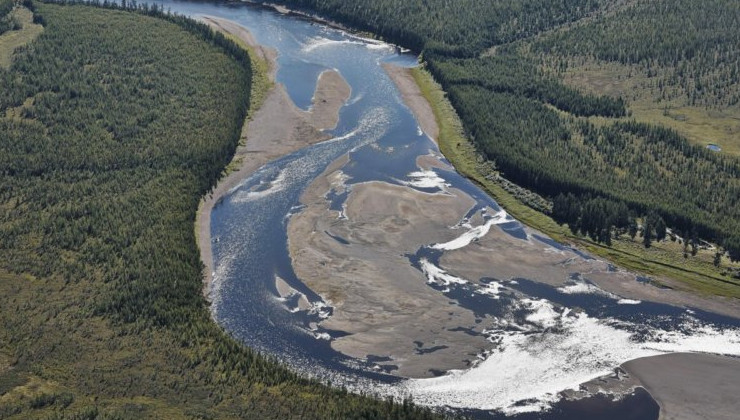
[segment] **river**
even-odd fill
[[[340,111],[339,125],[328,133],[333,138],[270,162],[243,181],[212,210],[211,223],[214,265],[212,308],[214,320],[247,345],[276,358],[298,371],[358,391],[397,396],[411,395],[420,404],[450,408],[482,418],[571,418],[583,412],[585,404],[560,399],[560,392],[609,373],[628,360],[670,352],[696,351],[740,356],[740,319],[692,309],[625,298],[599,288],[589,277],[628,276],[623,271],[553,241],[519,224],[471,182],[447,167],[435,144],[424,134],[382,65],[417,66],[417,57],[388,44],[366,40],[301,18],[250,5],[163,1],[165,10],[196,17],[206,15],[230,19],[248,28],[260,44],[278,51],[276,80],[299,108],[309,109],[319,74],[326,70],[337,70],[352,88],[351,97]],[[448,195],[453,191],[473,204],[459,222],[436,240],[418,244],[412,253],[398,254],[432,296],[474,320],[475,324],[458,325],[460,336],[472,336],[488,346],[470,358],[470,368],[440,369],[431,377],[409,379],[393,373],[399,368],[391,352],[355,357],[335,350],[336,344],[349,337],[347,331],[326,328],[336,309],[297,277],[288,247],[288,223],[307,209],[300,198],[328,167],[342,157],[343,188],[326,192],[327,210],[342,215],[353,190],[388,184],[410,190],[409,194]],[[592,395],[586,399],[600,418],[657,419],[657,405],[645,391],[637,391],[616,402],[605,396]],[[492,252],[485,254],[480,248],[494,249],[496,240],[510,248],[522,245],[515,261],[541,261],[544,254],[560,263],[542,262],[541,276],[564,273],[563,285],[534,280],[530,265],[508,261],[505,275],[488,275],[487,266],[475,269],[466,257],[491,255],[490,272],[497,266]],[[425,348],[422,341],[414,341],[422,364],[425,352],[454,351],[454,344]],[[295,291],[289,296],[281,296],[276,286],[276,275]],[[353,246],[352,237],[325,232],[341,246]],[[420,168],[418,157],[428,155],[440,162],[437,166]],[[340,219],[335,229],[350,232]],[[309,307],[300,307],[299,299],[307,299]],[[637,275],[633,281],[647,281]]]

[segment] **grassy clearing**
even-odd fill
[[[636,65],[623,65],[618,63],[581,59],[572,59],[566,70],[561,75],[565,83],[586,92],[625,98],[628,102],[630,117],[640,122],[656,124],[674,129],[694,144],[705,146],[711,143],[719,145],[724,153],[740,157],[740,106],[726,107],[722,109],[709,109],[702,106],[688,106],[685,96],[681,96],[674,87],[666,87],[663,94],[658,86],[662,73],[647,77],[644,69]],[[662,68],[663,74],[668,71]]]
[[[639,236],[635,241],[625,237],[614,241],[610,248],[582,237],[573,235],[567,227],[559,225],[550,217],[527,206],[498,184],[487,177],[486,168],[471,142],[465,137],[460,120],[441,87],[424,68],[415,68],[412,73],[422,93],[431,105],[440,129],[439,142],[440,150],[459,172],[472,180],[487,191],[493,198],[515,218],[561,242],[571,243],[600,257],[605,258],[622,267],[655,277],[679,280],[687,289],[703,294],[740,298],[740,281],[723,274],[726,269],[714,267],[712,261],[714,254],[712,250],[699,250],[697,255],[683,258],[682,247],[669,241],[654,244],[647,250],[641,245]],[[722,267],[740,267],[723,258]]]
[[[43,31],[43,26],[38,24],[33,24],[33,15],[31,11],[23,7],[16,7],[11,13],[21,25],[21,29],[8,31],[0,35],[0,68],[7,69],[11,64],[13,53],[17,48],[27,44],[37,38]]]

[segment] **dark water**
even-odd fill
[[[706,146],[707,148],[708,149],[715,152],[719,152],[723,149],[721,147],[715,144],[710,144]]]
[[[649,420],[658,419],[660,410],[656,401],[642,388],[637,388],[634,392],[617,401],[610,396],[601,394],[575,401],[563,400],[558,402],[546,412],[526,413],[508,416],[499,413],[476,410],[460,410],[459,414],[481,420],[623,420]]]
[[[331,162],[346,154],[350,161],[341,169],[349,178],[347,185],[374,180],[409,185],[425,192],[437,191],[442,184],[462,190],[477,202],[466,217],[481,213],[484,220],[491,220],[500,209],[495,201],[454,171],[434,170],[439,186],[415,183],[416,157],[439,151],[422,132],[380,64],[388,62],[403,66],[416,66],[416,58],[386,44],[378,44],[295,17],[284,16],[262,8],[240,4],[166,1],[158,3],[174,12],[191,16],[210,15],[231,19],[247,27],[261,44],[278,50],[277,82],[283,84],[292,100],[303,109],[309,108],[319,73],[329,69],[337,69],[352,87],[351,99],[341,110],[338,127],[329,133],[336,138],[304,149],[268,164],[235,188],[213,209],[211,222],[214,262],[213,316],[219,324],[247,345],[274,356],[299,371],[356,389],[387,395],[412,394],[420,403],[447,406],[446,396],[433,393],[424,381],[408,382],[391,374],[396,367],[384,356],[371,356],[366,360],[351,359],[331,349],[330,340],[346,333],[321,329],[319,322],[332,314],[332,309],[294,275],[288,253],[286,227],[290,216],[302,210],[298,199],[305,189]],[[586,317],[601,322],[596,341],[609,338],[610,333],[630,336],[617,342],[625,351],[601,355],[602,347],[578,349],[562,346],[562,360],[571,360],[571,352],[587,352],[591,365],[575,359],[572,365],[545,367],[541,373],[550,377],[577,368],[592,372],[607,370],[656,346],[669,346],[669,350],[707,350],[714,342],[682,344],[683,336],[691,336],[696,328],[704,328],[709,338],[738,333],[740,320],[648,302],[625,304],[617,297],[601,293],[570,293],[521,278],[514,282],[482,279],[450,284],[442,280],[429,282],[429,286],[450,299],[451,303],[469,309],[487,329],[483,332],[470,329],[469,334],[484,334],[491,342],[491,352],[513,350],[500,344],[512,340],[562,340],[579,332],[574,329]],[[619,402],[597,396],[578,402],[558,401],[549,412],[521,414],[514,418],[529,419],[594,418],[657,419],[657,406],[647,393],[640,390]],[[538,240],[556,249],[572,253],[574,258],[592,259],[587,255],[539,235],[530,236],[520,223],[507,216],[495,227],[520,240]],[[442,250],[423,245],[416,254],[408,256],[410,264],[423,272],[438,268]],[[477,402],[456,407],[473,407],[462,412],[481,418],[500,418],[503,414],[489,410],[476,410]],[[332,193],[326,196],[332,210],[340,211],[348,193]],[[281,299],[275,285],[277,275],[298,293]],[[573,272],[572,283],[588,288],[588,276]],[[740,355],[740,340],[736,347],[731,336],[723,353]],[[313,306],[308,310],[301,310],[298,305],[301,293]],[[521,377],[523,383],[537,382],[537,372]],[[440,350],[420,343],[417,350],[422,353]],[[328,235],[341,244],[348,241],[327,231]],[[490,385],[520,387],[518,383]],[[511,354],[521,356],[526,347]]]

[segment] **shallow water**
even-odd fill
[[[294,17],[284,16],[259,7],[192,2],[163,1],[164,8],[184,15],[211,15],[231,19],[249,28],[260,44],[275,48],[279,52],[277,82],[283,84],[292,100],[303,109],[309,108],[319,73],[336,68],[353,88],[351,98],[341,111],[333,139],[273,161],[242,182],[213,209],[211,223],[215,272],[212,295],[214,320],[247,345],[274,356],[303,373],[320,377],[356,390],[372,391],[384,395],[412,394],[418,403],[457,408],[479,417],[497,418],[503,411],[521,418],[570,418],[584,412],[609,412],[613,418],[656,419],[655,402],[641,392],[618,403],[594,398],[581,404],[558,401],[557,392],[607,373],[626,360],[673,351],[702,351],[740,355],[740,320],[729,317],[653,303],[626,300],[598,289],[583,274],[573,273],[569,284],[560,289],[527,280],[464,279],[448,274],[439,266],[439,259],[448,250],[464,248],[491,229],[499,229],[521,241],[536,241],[588,261],[591,257],[539,235],[531,235],[477,187],[453,171],[438,170],[422,171],[415,162],[419,155],[438,154],[437,148],[420,130],[412,114],[402,102],[398,90],[380,66],[384,61],[408,67],[416,64],[416,56],[401,53],[391,45],[368,41]],[[381,356],[363,360],[351,359],[331,349],[330,340],[344,333],[322,329],[318,324],[333,311],[293,273],[287,247],[286,221],[301,210],[299,197],[309,184],[332,162],[347,153],[350,160],[341,170],[348,176],[347,185],[370,181],[382,181],[430,192],[454,188],[464,191],[477,202],[466,218],[482,213],[483,225],[473,226],[452,242],[424,245],[413,255],[408,255],[409,263],[424,273],[430,286],[456,304],[473,312],[486,326],[484,334],[492,345],[477,367],[429,379],[405,380],[387,373],[393,370],[392,362]],[[277,275],[295,290],[294,296],[280,297],[274,282]],[[340,210],[348,194],[329,194],[332,209]],[[303,311],[297,305],[301,293],[312,305]],[[549,413],[530,414],[546,407],[554,407]],[[642,407],[625,415],[627,407]]]

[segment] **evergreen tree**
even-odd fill
[[[643,229],[643,244],[645,248],[649,248],[651,246],[652,240],[652,235],[653,227],[652,229],[650,218],[645,218]]]
[[[728,254],[731,261],[736,262],[740,261],[740,235],[736,234],[731,237],[725,241],[724,247],[727,251]]]
[[[638,232],[638,225],[636,220],[633,216],[629,215],[628,229],[629,235],[632,240],[634,240]]]

